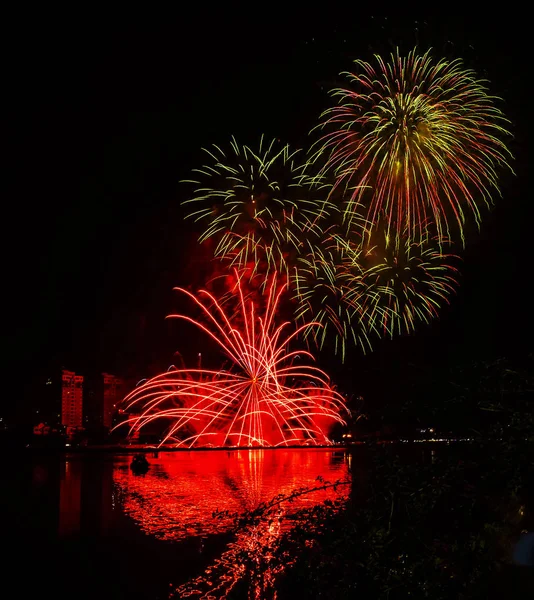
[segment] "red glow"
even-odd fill
[[[114,469],[114,479],[120,491],[119,497],[124,511],[148,534],[164,540],[180,541],[192,537],[201,538],[230,531],[233,525],[232,518],[214,518],[213,513],[226,511],[239,514],[255,508],[279,495],[287,496],[296,489],[319,487],[318,475],[327,481],[349,480],[349,456],[345,452],[328,449],[255,449],[255,450],[161,452],[157,458],[148,456],[150,467],[146,475],[135,475],[128,467],[129,457],[123,457],[124,465]],[[252,598],[275,597],[267,593],[275,584],[277,576],[288,564],[275,564],[272,558],[272,550],[286,532],[298,522],[295,518],[297,511],[314,506],[326,500],[342,499],[348,492],[347,485],[295,496],[291,502],[287,500],[275,506],[268,517],[239,530],[221,555],[210,564],[202,575],[178,587],[175,592],[177,598],[189,597],[226,598],[236,586],[248,579]]]
[[[335,422],[344,423],[340,414],[345,408],[343,397],[336,392],[323,371],[306,363],[313,356],[305,350],[289,350],[289,346],[302,331],[314,324],[308,323],[288,334],[289,321],[276,326],[275,318],[282,293],[286,286],[279,284],[275,273],[262,297],[266,308],[260,309],[258,301],[245,296],[243,276],[236,273],[236,280],[233,292],[238,307],[231,314],[213,294],[202,289],[197,296],[181,288],[176,289],[189,297],[203,313],[205,324],[186,315],[176,314],[169,317],[185,320],[216,342],[233,364],[228,370],[188,369],[175,369],[152,378],[136,389],[125,399],[126,409],[139,414],[127,421],[133,433],[155,421],[163,421],[169,425],[160,443],[178,446],[245,447],[331,444],[327,433]]]
[[[81,464],[76,461],[71,461],[67,458],[62,465],[60,484],[59,528],[59,534],[62,536],[77,533],[80,529],[81,503]]]
[[[126,461],[123,468],[114,469],[114,479],[122,491],[122,502],[125,512],[135,520],[145,532],[161,539],[180,540],[192,536],[202,536],[227,531],[231,524],[230,519],[215,519],[212,514],[217,511],[227,511],[239,513],[250,510],[280,494],[287,494],[297,488],[317,485],[317,476],[332,481],[348,477],[348,465],[344,453],[326,449],[291,449],[269,450],[254,450],[161,452],[157,458],[148,457],[150,468],[145,475],[139,476],[132,473]],[[285,510],[291,512],[343,495],[345,489],[318,491],[312,496],[298,498],[290,504],[286,502]]]

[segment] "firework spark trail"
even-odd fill
[[[313,160],[322,155],[326,165],[325,170],[332,172],[336,181],[333,187],[343,186],[346,201],[345,216],[349,223],[366,202],[366,218],[373,223],[383,214],[387,220],[388,242],[407,231],[409,238],[415,239],[423,222],[432,221],[439,238],[450,238],[454,224],[463,242],[466,213],[472,213],[476,224],[481,225],[480,205],[492,205],[491,192],[498,191],[497,168],[507,165],[511,155],[502,139],[509,136],[503,114],[495,105],[496,98],[487,94],[486,81],[478,79],[473,71],[464,68],[461,60],[435,62],[428,51],[420,57],[415,50],[403,57],[397,51],[388,62],[376,55],[376,66],[356,59],[354,73],[342,73],[348,78],[350,86],[333,90],[332,95],[338,99],[338,105],[325,111],[320,128],[326,131],[318,143]]]
[[[315,238],[320,234],[323,221],[332,208],[327,201],[330,187],[324,180],[308,172],[310,165],[300,161],[300,151],[291,149],[275,140],[266,144],[262,136],[258,149],[253,151],[249,146],[240,146],[233,137],[228,151],[216,146],[205,150],[210,160],[203,168],[193,170],[196,178],[184,181],[195,186],[192,197],[183,202],[190,210],[188,216],[205,227],[199,239],[201,243],[210,238],[217,240],[214,255],[225,260],[229,265],[241,268],[252,261],[255,265],[255,274],[260,271],[266,282],[273,271],[286,272],[292,255],[298,251],[303,239]]]
[[[340,413],[345,410],[343,397],[331,386],[325,373],[317,367],[306,364],[296,365],[294,361],[313,358],[309,352],[301,350],[290,351],[288,347],[304,329],[310,327],[309,323],[288,333],[289,321],[276,326],[275,317],[285,285],[279,287],[274,276],[266,294],[266,309],[260,313],[254,303],[245,297],[241,276],[236,272],[236,287],[234,294],[238,303],[238,311],[229,316],[225,308],[211,292],[202,289],[198,296],[181,288],[175,288],[191,299],[201,311],[207,324],[181,314],[169,315],[193,324],[216,343],[233,363],[233,368],[228,370],[178,369],[158,375],[134,390],[125,400],[125,411],[142,411],[127,421],[135,432],[155,421],[170,421],[169,427],[160,444],[172,443],[178,446],[271,446],[309,444],[329,444],[328,430],[335,422],[344,423]]]

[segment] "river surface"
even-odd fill
[[[4,525],[3,587],[8,584],[18,598],[37,598],[43,595],[54,598],[145,599],[168,598],[171,591],[203,573],[228,555],[232,517],[216,518],[213,513],[224,511],[241,514],[280,494],[288,494],[297,488],[318,486],[318,477],[328,481],[350,478],[352,455],[343,450],[323,449],[279,449],[273,450],[162,452],[147,455],[150,465],[146,474],[136,474],[130,469],[131,455],[110,453],[36,454],[12,461],[5,468],[1,503]],[[348,493],[347,485],[298,497],[294,502],[281,503],[286,514]]]

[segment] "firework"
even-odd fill
[[[365,299],[374,309],[367,311],[368,321],[372,321],[372,331],[383,337],[392,337],[397,334],[412,333],[418,323],[428,323],[438,316],[439,308],[449,301],[450,295],[456,291],[458,270],[452,265],[459,257],[443,253],[440,249],[449,244],[448,240],[434,239],[425,226],[414,241],[405,229],[401,237],[396,237],[395,245],[388,241],[387,222],[380,220],[376,223],[363,229],[361,240],[357,245],[351,245],[342,236],[335,236],[335,242],[344,249],[343,256],[345,270],[349,273],[346,283],[349,290],[354,289],[357,298],[363,297],[357,286],[365,282]],[[353,276],[356,264],[360,271],[357,277]],[[349,291],[347,299],[353,298]]]
[[[195,186],[192,197],[182,203],[189,208],[188,217],[205,227],[198,241],[215,240],[214,255],[239,268],[251,263],[268,279],[269,273],[275,270],[282,273],[286,272],[291,259],[298,251],[303,238],[312,238],[320,232],[322,222],[328,213],[327,199],[330,188],[320,177],[309,174],[310,165],[300,162],[300,150],[295,151],[275,140],[266,143],[262,137],[257,150],[239,145],[233,137],[228,151],[216,146],[205,150],[209,158],[208,164],[199,169],[194,170],[195,178],[185,182]]]
[[[365,271],[358,262],[359,254],[344,237],[330,232],[322,245],[310,246],[308,253],[302,255],[299,259],[299,265],[292,275],[293,298],[296,303],[295,316],[297,321],[304,323],[303,337],[312,342],[321,349],[328,338],[334,340],[334,353],[339,354],[344,362],[347,342],[360,347],[364,353],[372,349],[370,334],[378,317],[373,312],[382,310],[373,299],[367,284]],[[311,319],[322,324],[322,328],[308,327],[304,324]]]
[[[420,233],[422,223],[431,222],[438,238],[450,238],[453,223],[463,242],[466,214],[472,214],[478,227],[481,219],[481,206],[491,205],[491,192],[498,192],[497,171],[511,156],[502,139],[508,135],[504,115],[495,105],[496,98],[489,95],[485,80],[478,79],[473,71],[464,68],[461,60],[435,62],[428,51],[420,57],[414,50],[403,58],[397,51],[388,62],[375,55],[376,65],[356,59],[354,72],[345,73],[350,85],[332,91],[339,104],[323,113],[321,128],[325,130],[315,156],[323,156],[327,170],[334,174],[335,188],[341,185],[346,193],[345,217],[349,223],[365,201],[364,217],[373,224],[381,214],[386,216],[388,241],[404,234],[413,239]]]
[[[322,348],[328,338],[334,341],[334,350],[344,362],[348,344],[361,348],[365,354],[373,349],[374,340],[414,331],[418,323],[428,323],[438,316],[439,307],[449,302],[449,298],[456,288],[457,269],[453,266],[457,257],[440,251],[449,241],[433,239],[426,227],[414,241],[405,232],[393,245],[388,239],[387,224],[383,219],[374,224],[360,220],[358,226],[347,229],[332,227],[322,244],[313,247],[299,259],[299,266],[292,279],[297,321],[315,320],[324,326],[320,329],[304,329],[304,337]]]
[[[155,421],[166,422],[168,426],[161,443],[179,446],[269,446],[315,444],[328,444],[327,430],[336,422],[345,423],[339,413],[345,410],[342,396],[334,390],[323,371],[305,362],[313,357],[306,351],[289,350],[289,346],[302,331],[305,326],[290,331],[288,321],[276,326],[275,317],[285,285],[279,287],[274,276],[265,295],[266,304],[263,310],[244,295],[242,277],[236,272],[235,296],[239,299],[238,309],[227,315],[226,308],[209,291],[201,290],[197,296],[181,288],[175,288],[190,298],[203,314],[206,324],[182,314],[169,316],[191,323],[220,347],[232,365],[227,369],[214,370],[200,369],[174,369],[153,378],[134,390],[126,399],[126,410],[141,412],[129,420],[132,430],[138,430]]]

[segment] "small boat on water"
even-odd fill
[[[130,464],[130,468],[135,474],[142,473],[146,473],[149,467],[149,463],[144,454],[136,454],[133,458]]]

